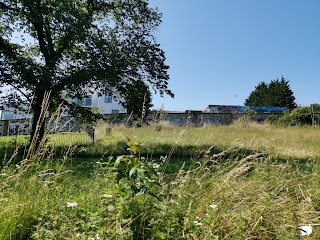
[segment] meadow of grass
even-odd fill
[[[244,127],[238,124],[228,126],[176,127],[164,124],[160,127],[152,126],[137,129],[133,128],[115,127],[107,133],[103,124],[97,127],[95,143],[91,143],[85,139],[77,142],[78,147],[68,144],[55,146],[48,142],[32,155],[22,156],[16,161],[8,156],[2,166],[0,174],[0,239],[303,239],[320,239],[320,162],[320,129],[315,127],[289,127],[285,128],[254,124]],[[311,226],[313,231],[309,236],[301,236],[298,228],[302,226]],[[53,153],[57,147],[60,154]]]
[[[241,124],[235,124],[228,126],[208,126],[196,128],[190,127],[173,127],[168,124],[159,131],[155,131],[155,126],[150,126],[142,128],[132,128],[116,127],[112,129],[112,134],[108,135],[102,134],[97,134],[97,142],[88,148],[89,154],[94,154],[101,155],[105,151],[114,152],[117,154],[124,154],[127,138],[128,137],[137,141],[143,146],[142,153],[156,156],[169,154],[168,153],[172,147],[176,148],[174,155],[181,157],[193,157],[210,148],[216,149],[216,153],[227,149],[231,146],[237,145],[246,150],[259,150],[277,156],[284,158],[299,158],[303,159],[316,158],[320,155],[320,129],[317,127],[280,127],[264,124],[258,124],[252,123],[249,127],[243,128]],[[100,132],[103,133],[103,126],[100,126]]]

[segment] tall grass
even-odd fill
[[[0,218],[0,239],[28,239],[32,231],[33,225],[37,222],[37,218],[42,211],[47,208],[51,208],[54,201],[61,194],[57,194],[57,178],[61,173],[58,162],[55,170],[48,168],[52,160],[52,154],[49,150],[45,140],[38,141],[36,137],[38,135],[39,127],[35,131],[35,138],[30,141],[30,146],[25,148],[24,154],[22,160],[16,163],[15,158],[21,146],[16,142],[15,150],[9,160],[3,159],[0,177],[0,204],[1,209]],[[45,112],[49,107],[45,100],[43,103],[41,115],[39,119],[38,127],[44,119]],[[35,148],[36,142],[39,142],[39,147]],[[49,94],[44,97],[47,101]]]
[[[299,239],[298,227],[302,225],[319,225],[319,197],[320,193],[319,186],[319,163],[314,161],[302,164],[280,162],[270,157],[258,153],[242,157],[236,153],[224,161],[214,156],[200,163],[196,171],[186,171],[170,184],[177,184],[169,192],[174,193],[177,204],[182,212],[186,212],[185,221],[186,226],[184,235],[192,239],[248,239]],[[313,234],[309,239],[319,239],[320,231],[315,227]]]
[[[0,239],[300,239],[299,227],[303,225],[313,226],[313,231],[307,239],[320,239],[320,199],[319,128],[278,128],[260,125],[251,125],[245,128],[236,125],[228,126],[209,126],[201,128],[179,128],[165,125],[159,130],[152,126],[138,129],[114,128],[109,132],[105,130],[107,126],[99,125],[100,132],[93,146],[81,146],[90,155],[101,154],[100,158],[74,159],[71,154],[80,148],[66,148],[65,154],[56,159],[48,142],[44,142],[39,149],[26,154],[21,162],[15,163],[13,157],[6,162],[0,173]],[[146,178],[144,164],[152,166],[150,170],[156,174],[148,190],[152,195],[142,193],[134,194],[125,191],[126,185],[130,183],[131,187],[145,183]],[[135,170],[106,168],[116,160],[118,154],[125,154],[124,159],[129,159],[136,163],[143,162]],[[133,159],[126,147],[127,137],[139,143],[140,150]],[[131,172],[117,181],[119,177],[119,171]],[[176,159],[180,150],[180,156],[188,156],[188,159]]]
[[[279,158],[316,159],[320,156],[320,128],[316,127],[277,127],[266,124],[250,124],[249,127],[243,128],[241,124],[236,124],[228,126],[207,126],[199,128],[186,127],[176,127],[165,124],[160,131],[155,130],[155,126],[150,126],[142,128],[135,128],[113,127],[111,134],[102,136],[94,145],[86,147],[87,152],[99,157],[106,151],[118,154],[125,154],[126,148],[126,136],[138,141],[143,145],[142,154],[152,156],[158,156],[165,155],[171,150],[172,146],[176,146],[175,156],[180,158],[198,155],[200,151],[204,151],[213,145],[217,152],[225,150],[235,144],[240,144],[243,149],[264,151]],[[176,143],[179,133],[183,130],[187,130],[178,144]],[[101,131],[103,132],[104,127],[100,126]]]

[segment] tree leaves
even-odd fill
[[[147,0],[85,0],[81,1],[67,0],[52,0],[48,1],[32,0],[19,0],[13,1],[5,0],[0,3],[0,34],[0,86],[5,87],[10,85],[14,94],[19,97],[30,99],[33,112],[39,111],[45,92],[51,92],[50,105],[62,105],[67,110],[79,112],[80,108],[71,104],[66,104],[68,99],[76,98],[80,99],[86,96],[88,89],[103,94],[108,93],[111,87],[116,93],[114,97],[123,97],[128,95],[130,83],[137,81],[148,82],[155,91],[159,91],[160,95],[167,94],[173,97],[172,93],[168,88],[168,67],[165,63],[165,54],[156,41],[153,34],[161,22],[161,14],[156,10],[150,7]],[[22,32],[29,38],[26,42],[14,40],[14,32]]]
[[[257,85],[255,89],[245,101],[245,106],[272,106],[287,107],[290,109],[296,108],[295,98],[291,89],[290,90],[289,82],[282,77],[281,80],[275,79],[277,80],[273,80],[268,84],[262,82]]]

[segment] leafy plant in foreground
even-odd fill
[[[111,210],[116,213],[122,229],[127,229],[125,234],[127,238],[131,235],[135,239],[144,239],[152,233],[148,231],[150,225],[150,221],[152,218],[152,213],[156,208],[154,202],[158,200],[157,193],[153,191],[159,184],[159,179],[154,168],[158,167],[158,165],[148,163],[144,157],[140,157],[139,152],[139,143],[129,139],[128,143],[130,154],[120,156],[115,159],[114,157],[109,157],[105,168],[111,174],[112,184],[106,189],[114,191],[112,193],[108,193],[107,196],[111,196],[114,201],[108,201],[107,209]]]

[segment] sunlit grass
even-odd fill
[[[83,132],[74,132],[76,133],[71,132],[69,133],[63,133],[47,134],[48,141],[49,141],[51,145],[55,147],[66,146],[71,146],[79,144],[87,144],[92,142],[91,138],[85,133]],[[4,148],[7,147],[13,147],[16,145],[24,145],[29,143],[29,136],[27,135],[19,135],[17,136],[0,136],[0,147]]]
[[[228,126],[209,126],[197,128],[189,127],[172,127],[164,128],[160,131],[156,131],[153,126],[141,128],[135,128],[113,127],[110,134],[106,134],[104,125],[97,127],[95,135],[95,142],[92,146],[87,148],[87,151],[91,151],[96,154],[104,154],[103,149],[113,148],[126,142],[128,137],[141,143],[147,153],[157,152],[157,149],[164,154],[173,146],[190,149],[185,155],[190,155],[195,149],[215,146],[221,149],[226,149],[235,144],[238,144],[247,149],[252,149],[265,151],[270,154],[277,155],[281,157],[314,158],[320,156],[320,128],[316,127],[276,127],[269,125],[252,124],[248,127],[244,128],[240,125],[235,124]],[[56,147],[61,147],[78,145],[91,144],[92,140],[85,132],[79,133],[66,133],[48,134],[49,145]],[[29,139],[25,136],[14,136],[6,137],[0,136],[0,147],[3,148],[15,146],[16,143],[21,144],[26,144]],[[178,140],[180,131],[184,131],[182,135]]]
[[[175,145],[184,146],[216,146],[220,148],[225,149],[235,144],[240,144],[243,148],[261,150],[268,152],[268,153],[285,157],[295,157],[302,158],[316,157],[320,156],[320,128],[314,127],[291,127],[281,128],[268,125],[252,124],[248,128],[244,128],[238,125],[222,126],[210,126],[198,128],[184,127],[179,127],[168,129],[164,129],[159,132],[150,127],[136,129],[118,128],[113,129],[111,137],[104,140],[102,144],[114,143],[116,141],[125,141],[127,136],[141,142],[145,147],[152,146],[151,148],[163,144],[175,146]],[[183,130],[185,130],[182,138],[178,141],[178,135]]]
[[[45,148],[26,162],[5,165],[0,171],[0,239],[53,239],[125,239],[134,239],[136,232],[129,227],[133,219],[128,219],[133,208],[130,197],[125,198],[114,192],[111,182],[112,174],[104,169],[103,161],[107,160],[109,155],[129,154],[126,143],[127,137],[140,143],[142,155],[150,161],[154,160],[161,166],[158,170],[159,182],[153,189],[160,197],[152,200],[151,209],[140,208],[140,212],[135,215],[141,217],[140,235],[143,230],[149,239],[300,239],[298,228],[303,225],[313,227],[312,233],[305,239],[320,239],[320,174],[320,129],[313,127],[291,127],[283,128],[264,125],[252,124],[246,127],[236,124],[228,126],[209,126],[198,128],[165,126],[158,130],[152,126],[140,128],[113,127],[110,133],[105,131],[106,126],[100,125],[96,133],[96,141],[92,144],[89,136],[79,135],[59,134],[49,135],[48,145],[68,148],[72,145],[79,145],[74,154],[62,155],[57,159],[47,153]],[[2,141],[14,142],[14,136]],[[148,201],[147,197],[141,196],[140,202]],[[27,141],[24,137],[19,136],[19,141]],[[66,140],[58,142],[62,137]]]

